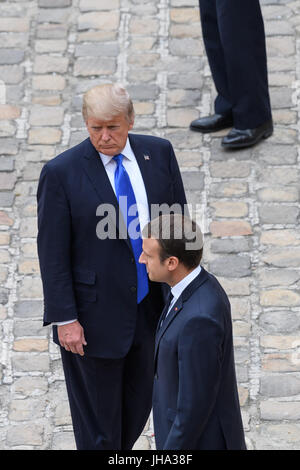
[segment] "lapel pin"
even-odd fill
[[[177,311],[178,309],[178,307],[174,307],[176,308],[173,310]]]
[[[146,160],[150,160],[150,156],[148,155],[144,155],[144,159]]]

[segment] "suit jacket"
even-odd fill
[[[160,327],[157,328],[155,352],[156,373],[154,382],[153,405],[154,429],[157,449],[181,450],[185,449],[194,450],[245,449],[245,443],[239,403],[235,373],[230,306],[227,296],[214,276],[210,274],[202,267],[200,274],[187,286]]]
[[[44,325],[54,322],[66,321],[77,318],[83,327],[87,344],[85,351],[86,355],[107,358],[120,358],[125,356],[131,346],[134,334],[137,314],[137,305],[136,290],[137,282],[136,267],[129,239],[121,239],[118,235],[121,228],[118,219],[118,203],[99,155],[89,138],[48,162],[42,169],[37,193],[38,205],[38,250],[44,295]],[[178,202],[182,208],[186,201],[182,180],[173,149],[169,141],[156,137],[130,134],[129,139],[143,177],[149,205],[166,203],[170,205]],[[116,238],[98,239],[96,232],[97,224],[107,215],[97,216],[96,211],[99,204],[112,204],[116,211]],[[163,307],[162,290],[160,284],[150,283],[150,292],[147,299],[151,309],[152,320],[157,320]],[[57,330],[54,326],[54,341],[58,344]]]

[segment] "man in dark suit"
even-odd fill
[[[199,0],[203,39],[212,75],[217,92],[217,97],[215,101],[215,115],[201,118],[191,122],[190,129],[204,133],[218,131],[233,126],[228,135],[223,138],[222,147],[230,149],[248,147],[271,135],[273,130],[268,84],[267,62],[264,25],[259,0]]]
[[[170,216],[164,215],[152,221],[144,228],[143,252],[139,260],[146,265],[149,277],[152,281],[168,283],[171,288],[169,300],[164,309],[157,327],[155,353],[155,373],[153,401],[154,430],[157,450],[219,450],[232,449],[241,450],[246,448],[240,409],[235,372],[230,305],[226,294],[214,276],[208,273],[200,264],[202,253],[202,235],[198,226],[181,215],[176,214]]]
[[[186,200],[178,165],[170,142],[156,137],[130,134],[134,121],[133,105],[126,90],[117,85],[102,85],[87,91],[83,101],[83,114],[90,137],[50,161],[42,169],[38,190],[38,249],[44,293],[44,325],[53,324],[54,341],[60,346],[77,448],[83,450],[131,449],[144,427],[151,409],[154,341],[157,320],[163,307],[162,289],[160,285],[149,282],[145,267],[137,263],[142,249],[141,229],[150,219],[151,205],[176,204],[183,208]]]

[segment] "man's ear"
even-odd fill
[[[133,128],[134,124],[134,119],[133,117],[132,121],[129,122],[129,130],[131,130]]]
[[[169,256],[168,263],[168,270],[170,271],[174,271],[177,267],[179,263],[179,259],[177,257],[173,256],[171,256],[170,258]]]

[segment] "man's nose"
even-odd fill
[[[139,263],[144,264],[145,264],[144,255],[143,257],[143,252],[142,252],[139,258]]]
[[[109,130],[104,128],[105,129],[102,129],[101,139],[105,141],[108,141],[110,139],[110,135]]]

